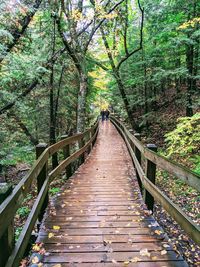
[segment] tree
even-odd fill
[[[81,132],[84,131],[85,125],[85,118],[86,94],[88,90],[87,62],[86,55],[89,46],[95,34],[100,27],[103,23],[109,16],[124,0],[119,1],[114,5],[112,7],[110,2],[102,1],[100,5],[95,5],[92,0],[90,5],[89,5],[80,0],[76,2],[66,1],[62,0],[60,4],[61,11],[59,15],[57,15],[56,20],[59,32],[62,39],[66,49],[74,63],[76,67],[79,77],[79,81],[80,85],[79,90],[77,112],[77,132]],[[95,14],[90,18],[90,16],[88,20],[87,14],[91,14]]]

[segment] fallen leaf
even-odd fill
[[[131,261],[132,263],[140,261],[141,259],[137,257],[135,257],[131,259]]]
[[[55,235],[53,233],[49,233],[48,236],[49,239],[53,237]]]
[[[140,254],[141,256],[145,256],[150,257],[150,252],[149,254],[148,249],[145,248],[140,250]]]
[[[162,234],[162,231],[159,230],[155,230],[155,234],[160,235]]]
[[[161,255],[163,255],[167,254],[167,251],[166,250],[162,250],[161,253]]]
[[[32,263],[35,264],[39,263],[39,258],[36,256],[34,256],[32,260]]]
[[[54,230],[59,230],[60,228],[61,227],[56,225],[54,226],[53,227]]]
[[[40,251],[41,247],[40,245],[36,244],[32,247],[32,250],[36,252]]]

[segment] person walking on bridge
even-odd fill
[[[105,118],[105,111],[103,110],[101,110],[101,114],[100,112],[102,121],[103,122]]]
[[[110,113],[108,109],[107,108],[105,112],[106,120],[110,119],[109,118],[109,115]]]

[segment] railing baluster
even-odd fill
[[[84,139],[84,135],[83,138],[78,142],[79,148],[80,149],[84,146],[85,142]],[[79,165],[83,164],[85,160],[84,156],[84,152],[80,157],[79,161]]]
[[[70,144],[66,145],[63,149],[63,151],[64,159],[68,158],[70,155]],[[73,174],[72,169],[72,167],[71,162],[66,168],[66,178],[68,179]],[[70,136],[66,135],[63,135],[62,137],[61,135],[61,140],[65,139]]]
[[[14,229],[13,220],[12,222],[8,227],[3,235],[0,239],[0,252],[1,250],[0,257],[0,267],[4,267],[14,247],[15,240],[14,237]],[[0,205],[12,192],[12,186],[7,184],[8,183],[1,183],[0,186]]]
[[[138,150],[137,146],[134,145],[134,149],[135,155],[137,159],[141,166],[141,153],[139,149]],[[140,179],[139,175],[137,171],[137,168],[136,170],[136,175],[140,189],[140,190],[142,194],[143,186],[142,188],[142,183]],[[141,135],[138,133],[136,133],[134,134],[135,138],[137,138],[140,142],[141,140]]]
[[[145,173],[148,179],[154,184],[155,184],[156,176],[156,164],[150,161],[151,160],[146,160]],[[144,190],[144,199],[145,203],[147,206],[147,208],[153,212],[154,202],[154,197],[146,190]],[[154,144],[147,144],[147,148],[155,152],[157,152],[157,146]]]
[[[47,177],[48,171],[48,163],[46,163],[42,169],[40,173],[37,178],[37,187],[38,195],[43,184]],[[48,193],[47,193],[39,215],[38,218],[39,223],[41,223],[43,216],[45,212],[45,210],[48,205],[49,198],[48,197]],[[41,143],[36,146],[36,158],[38,159],[39,157],[48,146],[46,143]]]

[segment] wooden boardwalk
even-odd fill
[[[100,132],[98,136],[96,144],[91,154],[86,161],[78,170],[67,182],[60,195],[55,198],[52,202],[45,216],[37,242],[43,242],[46,253],[43,259],[43,266],[50,267],[56,266],[71,267],[129,266],[140,267],[161,267],[176,266],[183,267],[187,265],[180,256],[176,254],[166,241],[164,235],[156,222],[147,210],[143,203],[130,157],[124,142],[113,125],[109,122],[104,122],[100,127]]]

